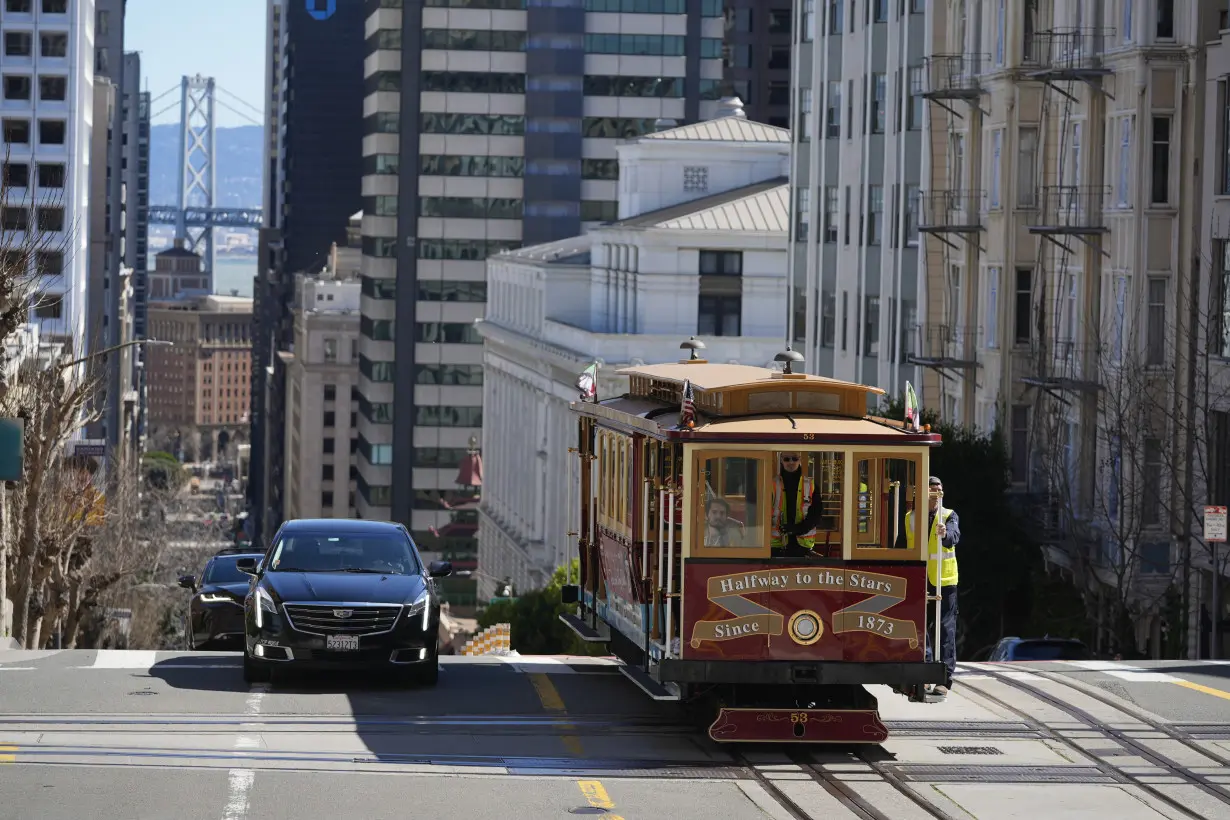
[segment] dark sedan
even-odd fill
[[[256,577],[245,606],[244,677],[249,682],[268,680],[273,668],[353,669],[398,671],[420,684],[433,685],[438,681],[438,638],[441,602],[434,580],[452,573],[449,562],[435,562],[426,567],[409,533],[403,526],[387,522],[329,519],[302,519],[285,522],[274,537],[272,550],[260,560],[245,558],[237,563],[239,569]]]
[[[206,563],[198,584],[197,576],[187,575],[178,578],[179,586],[194,592],[189,605],[187,636],[190,650],[236,648],[241,645],[244,632],[244,603],[252,578],[237,567],[238,560],[244,558],[259,560],[263,554],[257,553],[217,554]]]

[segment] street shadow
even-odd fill
[[[1230,681],[1230,664],[1222,663],[1189,663],[1181,665],[1173,666],[1168,665],[1158,669],[1158,671],[1180,676],[1187,675],[1199,675],[1218,678]]]

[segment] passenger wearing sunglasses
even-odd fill
[[[784,452],[779,455],[780,471],[774,479],[773,520],[771,543],[773,554],[785,557],[799,557],[812,555],[815,542],[815,530],[821,517],[822,508],[816,498],[816,489],[810,477],[806,476],[801,468],[802,462],[801,455],[796,452]]]

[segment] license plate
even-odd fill
[[[347,651],[354,651],[359,649],[359,640],[358,636],[335,635],[326,636],[326,647],[328,650]]]

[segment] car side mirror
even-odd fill
[[[236,568],[240,571],[250,575],[257,575],[257,559],[248,557],[250,558],[241,558],[236,561]]]
[[[439,578],[446,577],[452,574],[452,566],[450,561],[433,561],[429,566],[429,576],[433,578]]]
[[[185,589],[195,589],[196,583],[196,578],[192,575],[186,575],[178,577],[178,586],[179,586]]]

